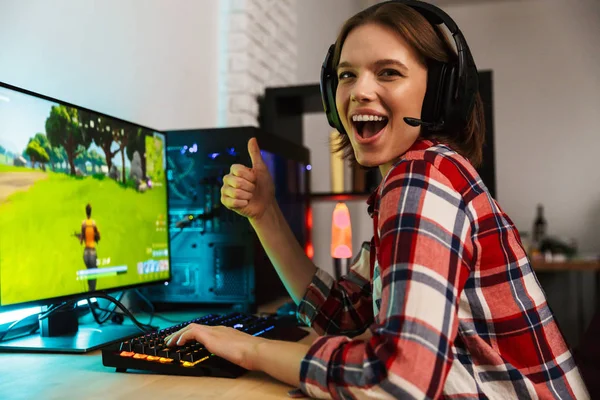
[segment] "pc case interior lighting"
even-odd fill
[[[331,257],[335,258],[345,258],[347,259],[352,257],[352,243],[351,224],[349,211],[347,205],[342,202],[338,202],[333,210],[332,223]]]

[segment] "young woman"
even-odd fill
[[[311,345],[273,341],[246,335],[230,328],[190,325],[168,338],[170,345],[196,339],[216,354],[248,369],[263,371],[284,382],[299,386],[306,395],[319,398],[541,398],[580,399],[589,397],[570,352],[560,332],[522,246],[516,227],[493,199],[473,167],[480,163],[484,131],[482,105],[479,96],[475,94],[466,121],[440,126],[415,120],[436,114],[426,92],[433,87],[434,68],[457,61],[457,54],[444,34],[408,2],[388,2],[370,8],[349,19],[342,28],[333,53],[335,110],[344,140],[343,149],[362,166],[378,167],[384,180],[368,201],[373,223],[373,237],[357,257],[349,274],[336,281],[308,259],[291,233],[274,198],[273,184],[254,138],[247,144],[253,168],[235,164],[224,178],[221,201],[227,207],[248,218],[294,301],[299,305],[298,314],[322,336]]]

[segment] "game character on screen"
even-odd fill
[[[347,274],[338,279],[312,263],[296,240],[276,200],[274,185],[255,138],[247,144],[253,166],[233,165],[223,180],[221,203],[248,219],[297,307],[297,316],[321,335],[311,343],[292,343],[256,337],[228,327],[191,324],[166,338],[170,346],[196,340],[213,353],[247,369],[263,371],[284,382],[299,387],[307,397],[329,399],[589,399],[589,395],[570,350],[558,326],[524,248],[517,228],[488,190],[475,168],[481,164],[485,130],[484,107],[478,91],[478,71],[465,39],[455,23],[443,10],[422,1],[396,0],[377,4],[347,19],[326,57],[321,72],[321,92],[327,120],[341,134],[340,150],[352,161],[365,167],[378,168],[383,181],[371,194],[365,208],[372,220],[372,228]],[[441,24],[453,34],[454,47]]]
[[[96,245],[100,240],[100,233],[95,221],[91,219],[92,209],[91,205],[87,204],[85,209],[86,211],[86,219],[82,221],[81,232],[76,236],[80,239],[80,244],[85,244],[83,259],[87,269],[97,269],[97,258]],[[88,279],[89,291],[95,291],[96,287],[96,279]]]

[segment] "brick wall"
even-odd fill
[[[220,82],[219,126],[235,126],[246,125],[257,126],[258,108],[257,96],[262,95],[265,87],[292,85],[297,82],[297,17],[295,0],[223,0],[220,35],[223,37],[219,76]]]

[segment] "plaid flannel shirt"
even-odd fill
[[[446,145],[428,140],[418,140],[393,167],[368,202],[375,233],[370,243],[366,243],[353,263],[349,274],[337,281],[319,268],[298,308],[298,317],[322,335],[311,346],[301,364],[300,387],[308,396],[319,398],[370,398],[527,399],[531,398],[584,399],[589,397],[571,353],[558,327],[521,243],[517,229],[493,198],[470,163]],[[351,339],[368,328],[373,337],[367,341]]]

